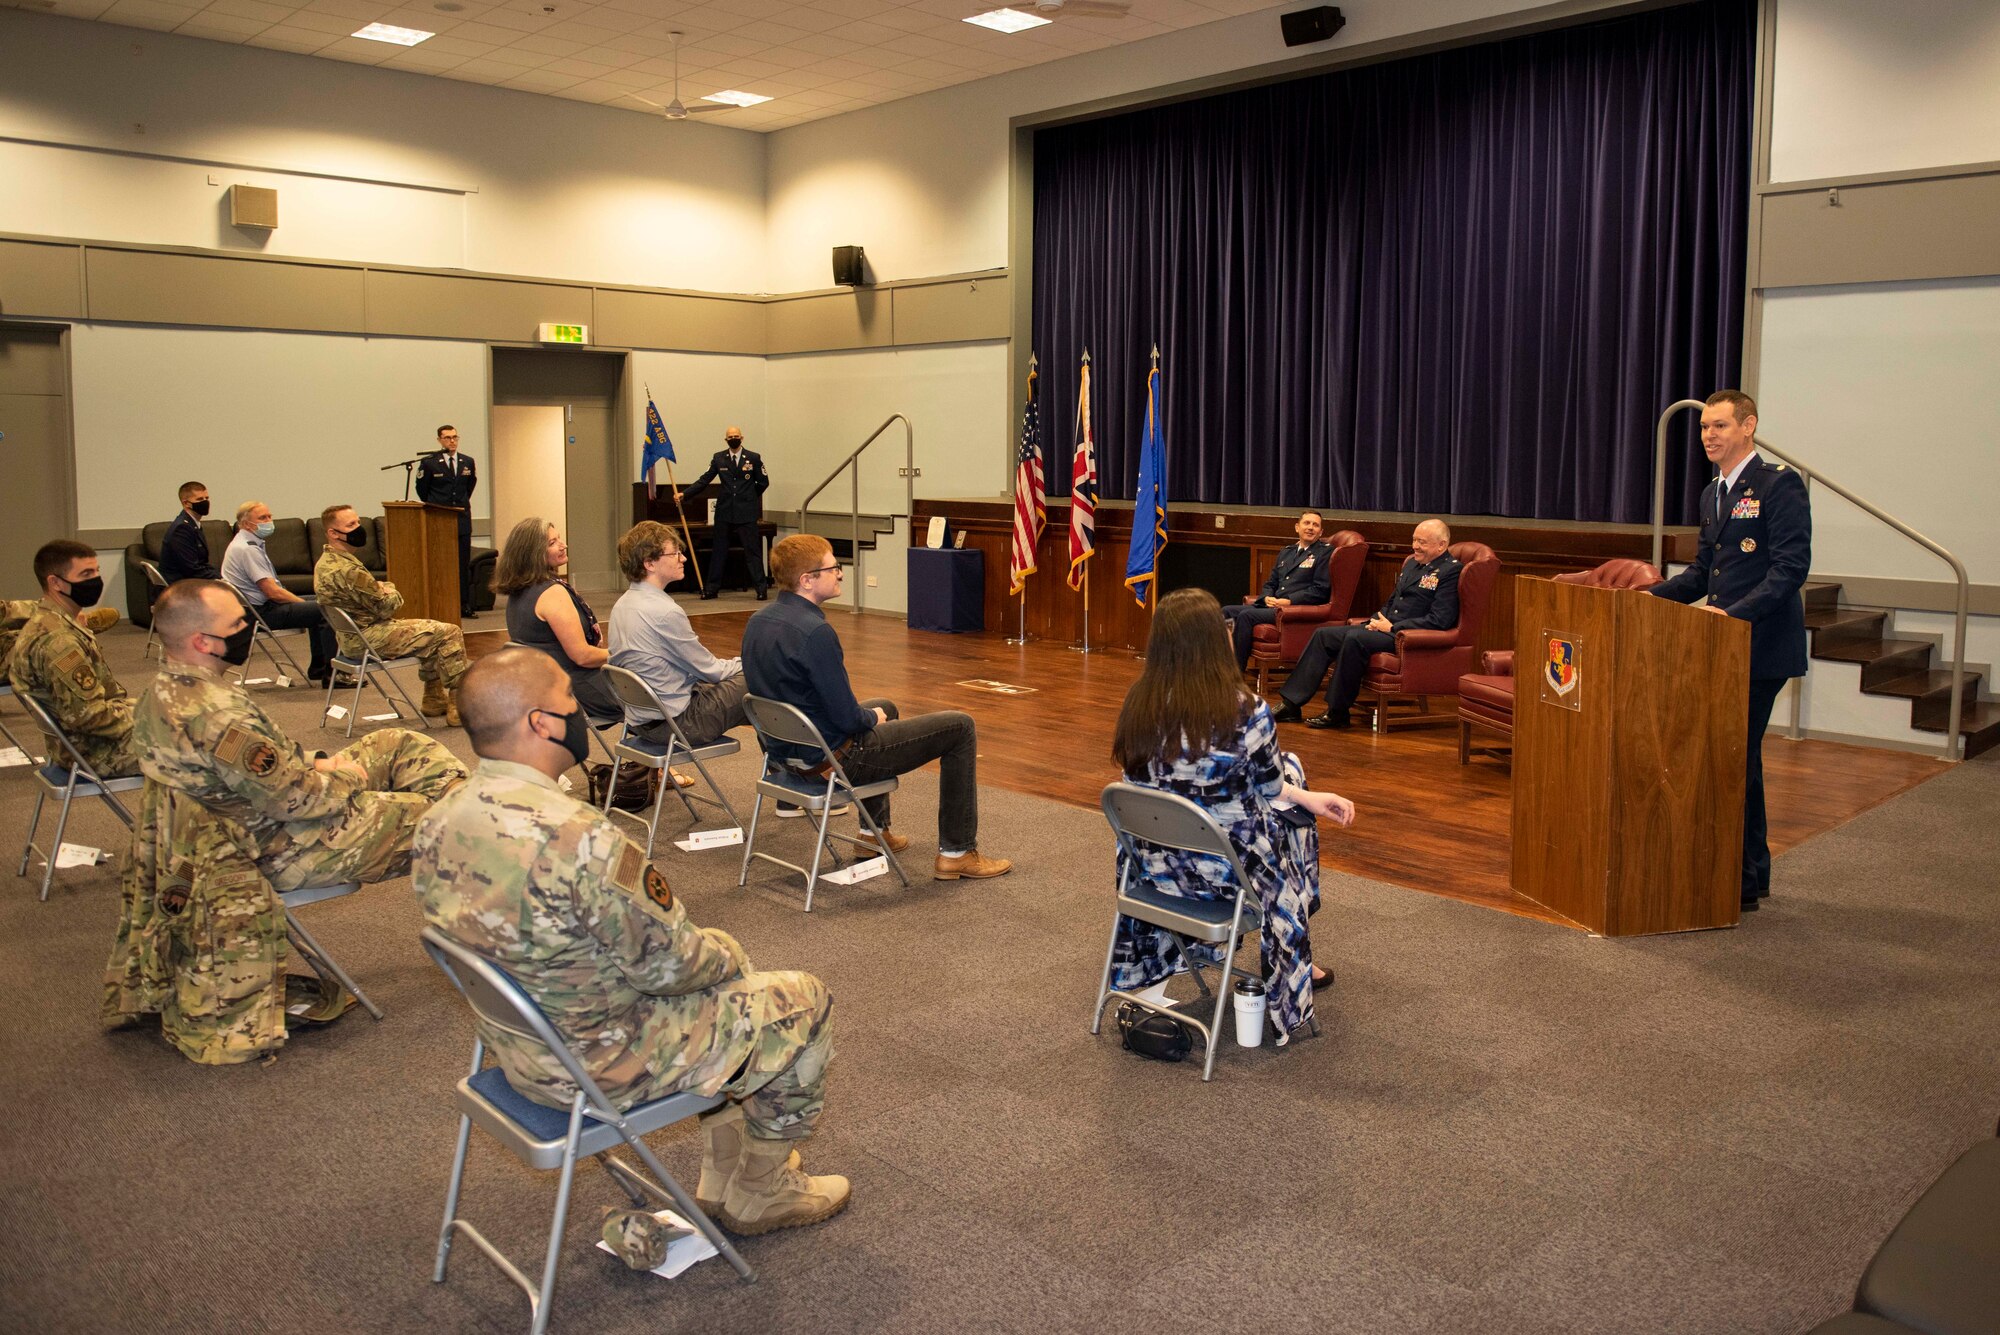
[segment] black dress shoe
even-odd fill
[[[1741,912],[1746,913],[1758,911],[1759,907],[1759,900],[1755,898],[1748,898],[1741,901]]]
[[[715,591],[704,591],[700,596],[701,600],[713,600],[718,598],[719,594]]]
[[[1329,969],[1320,976],[1311,979],[1311,990],[1316,993],[1324,988],[1330,988],[1334,983],[1336,975]]]
[[[1296,723],[1304,721],[1304,717],[1299,706],[1287,702],[1274,712],[1273,717],[1275,723]]]
[[[768,586],[760,587],[756,590],[756,601],[766,601],[768,598]]]
[[[1351,719],[1345,711],[1337,714],[1329,711],[1306,721],[1307,727],[1315,729],[1347,729],[1351,727]]]

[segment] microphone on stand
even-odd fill
[[[404,501],[409,501],[414,468],[423,456],[419,456],[408,460],[400,461],[381,467],[377,471],[391,471],[397,468],[402,468],[406,472]]]

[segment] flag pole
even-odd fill
[[[705,591],[702,573],[694,552],[691,536],[685,514],[683,499],[674,472],[673,463],[670,459],[665,461],[668,469],[670,488],[685,547],[685,566],[694,570],[698,591]],[[648,382],[645,387],[649,405],[654,403]]]

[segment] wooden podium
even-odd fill
[[[1724,927],[1739,921],[1749,642],[1749,624],[1648,595],[1523,577],[1516,581],[1516,653],[1511,884],[1524,896],[1606,937]]]
[[[458,510],[417,501],[384,501],[385,560],[387,576],[404,598],[395,619],[431,619],[454,625],[460,624],[460,603],[458,549]]]

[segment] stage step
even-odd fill
[[[1811,658],[1853,664],[1860,667],[1860,688],[1864,694],[1910,700],[1910,728],[1940,734],[1947,730],[1951,683],[1949,664],[1940,665],[1935,641],[1892,637],[1893,610],[1845,606],[1840,602],[1841,585],[1836,582],[1808,582],[1802,589],[1806,623],[1811,639]],[[1961,700],[1961,736],[1966,759],[2000,745],[2000,703],[1978,698],[1987,678],[1982,665],[1967,664]]]

